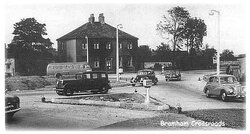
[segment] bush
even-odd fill
[[[50,85],[53,83],[49,81],[45,78],[47,77],[33,76],[23,76],[21,77],[17,76],[15,77],[9,77],[5,79],[5,87],[9,89],[10,90],[33,90],[37,88],[42,88],[48,85]],[[51,80],[52,81],[55,79]]]

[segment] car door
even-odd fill
[[[218,77],[214,77],[212,84],[211,82],[211,86],[210,93],[216,95],[217,95],[218,85],[219,87],[219,78]]]
[[[214,77],[210,77],[208,80],[208,81],[205,88],[209,90],[210,92],[211,88],[211,85],[213,81]]]
[[[92,73],[92,78],[91,85],[92,89],[99,89],[101,84],[100,80],[98,76],[98,73]]]
[[[82,74],[76,74],[75,77],[76,80],[74,85],[74,87],[75,85],[74,90],[77,90],[78,91],[82,89],[82,83],[83,81]]]
[[[92,82],[90,73],[85,73],[87,74],[83,74],[82,82],[81,86],[82,84],[81,88],[82,87],[81,89],[84,91],[84,90],[88,90],[92,87],[90,86],[91,84],[91,80]]]

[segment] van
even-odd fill
[[[75,75],[77,73],[81,73],[85,72],[92,71],[92,70],[88,63],[86,62],[65,62],[63,63],[52,63],[48,64],[47,69],[47,75],[52,75],[57,76],[55,77],[59,79],[63,75]]]

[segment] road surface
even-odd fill
[[[85,129],[91,129],[131,119],[149,118],[162,115],[162,113],[149,111],[142,111],[96,106],[74,105],[43,103],[42,104],[41,99],[44,95],[47,100],[59,96],[52,89],[52,87],[45,88],[33,91],[15,91],[10,94],[15,94],[20,97],[22,110],[15,114],[13,119],[6,122],[6,130],[41,130],[48,130],[52,129],[54,130]],[[236,108],[245,109],[245,103],[240,101],[224,102],[216,98],[206,98],[204,93],[202,92],[205,82],[197,80],[206,72],[192,71],[190,72],[182,72],[182,81],[176,81],[166,82],[163,75],[157,75],[159,82],[156,86],[151,87],[150,92],[151,96],[160,100],[167,104],[174,106],[180,105],[184,111],[188,110],[207,109]],[[138,85],[135,87],[127,86],[129,87],[117,87],[110,90],[110,93],[130,93],[136,90],[140,93],[145,94],[145,88]],[[136,74],[131,74],[125,75],[124,73],[123,78],[128,78]]]
[[[245,103],[240,100],[225,102],[222,101],[216,97],[212,98],[206,98],[205,94],[203,93],[203,89],[206,83],[206,82],[202,80],[203,75],[205,74],[212,73],[211,71],[195,70],[197,71],[183,71],[182,74],[182,80],[180,81],[165,81],[165,80],[164,76],[159,74],[160,73],[155,73],[158,75],[156,75],[159,80],[159,82],[155,85],[150,88],[150,96],[158,99],[165,103],[175,107],[177,106],[181,106],[184,112],[185,111],[191,110],[206,109],[215,109],[234,108],[245,109]],[[139,84],[134,87],[130,88],[125,87],[113,89],[111,92],[133,92],[136,90],[140,93],[145,94],[146,92],[145,88],[141,86]],[[199,81],[199,77],[200,79],[202,81]]]

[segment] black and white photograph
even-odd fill
[[[214,0],[186,2],[177,0],[162,1],[164,0],[134,2],[129,0],[125,2],[111,1],[82,1],[78,0],[64,1],[28,1],[6,0],[3,4],[2,14],[3,40],[1,49],[3,57],[2,92],[2,100],[5,105],[2,115],[3,123],[0,130],[7,132],[28,131],[99,131],[148,131],[163,131],[163,132],[184,130],[190,132],[190,130],[209,131],[213,130],[226,131],[246,132],[247,128],[246,110],[247,105],[246,58],[248,40],[247,33],[248,3],[244,0],[233,0],[220,2]]]

